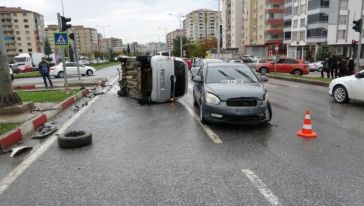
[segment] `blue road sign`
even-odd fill
[[[66,32],[55,32],[54,35],[54,44],[56,48],[67,48],[69,44],[69,42],[68,33]]]

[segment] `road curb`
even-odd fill
[[[85,96],[89,93],[89,89],[85,89],[70,97],[64,101],[54,107],[54,110],[48,111],[45,112],[29,120],[18,127],[0,136],[0,150],[4,150],[7,149],[23,139],[24,137],[29,135],[35,132],[38,128],[51,119],[52,119],[56,116],[61,112],[69,107],[75,103],[81,98]]]
[[[298,79],[289,77],[275,76],[269,75],[269,78],[276,79],[284,80],[289,81],[302,83],[307,84],[319,86],[328,87],[330,83],[316,81],[312,80]]]

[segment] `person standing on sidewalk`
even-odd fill
[[[48,89],[47,78],[49,82],[51,87],[53,88],[53,86],[50,76],[50,67],[48,63],[47,63],[45,58],[43,57],[41,62],[39,63],[38,68],[39,71],[43,78],[46,89],[47,87]]]
[[[330,78],[330,69],[329,62],[329,58],[325,58],[325,61],[323,63],[323,67],[321,71],[321,77],[324,78],[324,72],[328,73],[327,74],[327,78]]]
[[[355,65],[353,58],[350,58],[348,64],[348,69],[347,76],[353,75],[354,71]]]
[[[334,79],[334,73],[336,69],[337,63],[336,58],[335,56],[331,54],[329,60],[329,73],[331,74],[331,78]]]

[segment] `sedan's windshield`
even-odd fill
[[[257,83],[258,79],[248,67],[242,66],[238,67],[228,65],[230,66],[217,66],[209,67],[207,73],[206,79],[206,83],[241,83],[245,84],[248,83]],[[237,80],[239,81],[234,81]]]
[[[26,57],[17,57],[16,59],[15,57],[15,62],[25,62],[26,61]]]

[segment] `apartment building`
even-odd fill
[[[245,27],[243,23],[247,12],[245,7],[244,9],[245,0],[221,0],[222,10],[222,22],[223,28],[222,32],[223,40],[222,44],[223,49],[229,49],[234,48],[238,49],[240,54],[245,54],[244,35]]]
[[[186,37],[192,41],[195,42],[212,37],[218,38],[218,29],[220,14],[218,11],[209,10],[205,9],[199,9],[201,10],[196,10],[189,13],[185,16],[185,20],[183,22],[183,27],[186,31]]]
[[[123,51],[123,46],[122,39],[111,37],[109,38],[102,39],[103,45],[102,50],[104,51],[121,52]]]
[[[186,36],[186,30],[182,29],[182,30],[180,29],[176,29],[178,30],[175,30],[171,32],[167,33],[166,37],[167,49],[168,51],[172,51],[173,49],[173,39],[175,39],[181,35],[184,36]]]
[[[19,7],[0,7],[0,18],[2,22],[5,38],[5,44],[8,56],[11,61],[16,55],[20,53],[33,52],[44,52],[44,41],[45,37],[44,26],[44,18],[41,14],[31,11],[23,9]]]
[[[276,55],[281,55],[285,53],[285,47],[283,43],[284,14],[285,11],[284,6],[284,0],[246,0],[243,8],[246,12],[245,11],[244,26],[244,44],[246,48],[246,53],[251,55],[263,57],[263,58]]]

